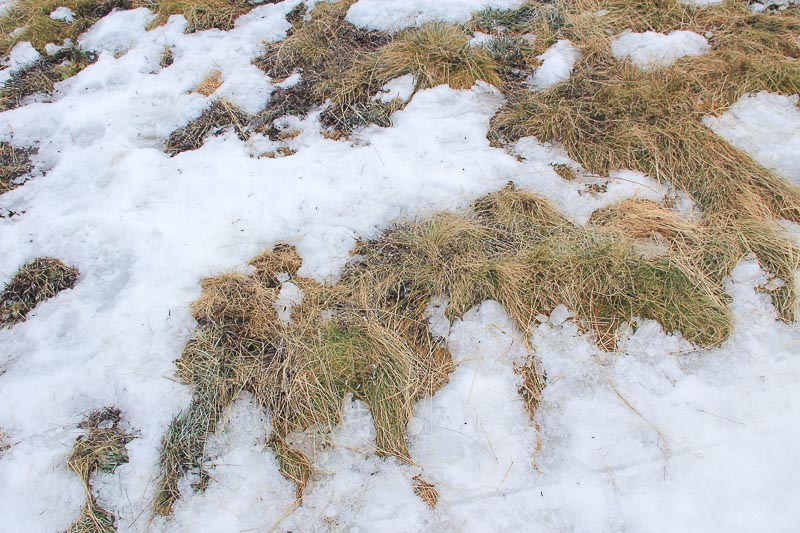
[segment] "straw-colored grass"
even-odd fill
[[[111,473],[120,465],[128,462],[126,445],[134,438],[119,428],[120,414],[119,409],[107,408],[90,414],[80,425],[87,432],[78,438],[67,460],[67,466],[79,476],[85,490],[86,501],[77,520],[68,527],[67,533],[113,533],[115,529],[115,517],[97,504],[91,486],[91,478],[94,473],[99,472]]]
[[[724,111],[743,94],[763,90],[787,94],[800,94],[800,45],[796,39],[800,29],[800,17],[793,14],[752,14],[747,6],[734,2],[705,9],[682,5],[670,0],[601,1],[560,2],[562,19],[557,27],[549,26],[541,31],[554,39],[569,38],[583,51],[570,80],[538,93],[521,88],[511,92],[508,103],[493,119],[489,138],[498,145],[526,136],[562,144],[570,156],[589,171],[603,175],[618,168],[635,170],[670,183],[691,195],[705,214],[703,247],[707,258],[706,272],[722,279],[741,256],[753,252],[767,271],[786,282],[772,293],[776,308],[784,320],[793,320],[797,295],[793,282],[800,254],[773,219],[780,218],[800,222],[800,189],[766,170],[703,126],[702,117]],[[680,60],[669,68],[645,71],[612,56],[609,45],[611,37],[626,29],[667,31],[686,28],[712,36],[709,54]],[[602,8],[610,12],[603,16],[590,15]]]
[[[131,0],[16,0],[0,18],[0,34],[2,38],[0,45],[0,54],[5,55],[19,42],[28,41],[40,52],[44,52],[44,47],[49,43],[60,45],[66,39],[76,40],[78,36],[87,30],[98,20],[116,9],[130,9]],[[60,21],[50,18],[50,14],[59,7],[67,7],[76,14],[73,22]]]
[[[191,405],[173,421],[163,442],[162,469],[155,506],[157,513],[168,514],[179,495],[178,479],[190,469],[202,469],[205,440],[226,408],[241,390],[248,390],[272,416],[273,430],[270,445],[279,458],[282,473],[297,484],[298,498],[313,475],[313,464],[303,451],[291,446],[292,436],[308,430],[325,432],[340,422],[342,403],[349,394],[369,405],[374,421],[377,453],[412,462],[404,436],[417,401],[444,386],[454,365],[449,355],[428,330],[425,312],[433,296],[449,297],[448,315],[456,318],[485,299],[497,299],[524,332],[536,317],[563,303],[575,311],[580,324],[605,348],[613,347],[621,324],[648,317],[702,346],[718,344],[730,334],[730,319],[721,288],[702,274],[681,251],[668,248],[655,253],[611,224],[581,227],[571,224],[546,201],[510,186],[480,199],[465,213],[443,213],[426,219],[395,225],[374,241],[360,243],[337,285],[325,286],[297,275],[301,262],[293,248],[283,244],[253,260],[253,275],[225,274],[202,281],[203,295],[191,306],[199,328],[177,363],[179,376],[195,389]],[[282,279],[289,278],[303,291],[303,300],[291,310],[291,321],[285,325],[274,310]],[[519,370],[523,377],[521,396],[533,410],[545,381],[533,363]],[[431,500],[431,492],[425,488],[423,498]]]
[[[200,94],[207,97],[212,95],[223,83],[221,71],[215,69],[210,72],[206,76],[191,92]]]
[[[151,27],[163,25],[173,15],[183,15],[187,22],[186,31],[190,33],[215,28],[226,31],[233,28],[238,18],[257,6],[247,0],[132,0],[133,7],[146,7],[152,10],[158,17],[151,23]]]
[[[27,314],[38,304],[53,297],[61,291],[72,288],[78,280],[78,271],[53,258],[37,258],[19,269],[8,283],[0,295],[0,326],[11,326],[26,319]]]

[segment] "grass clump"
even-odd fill
[[[119,465],[129,462],[126,446],[134,437],[119,428],[120,412],[117,408],[107,408],[91,413],[79,426],[87,431],[77,439],[73,449],[67,460],[67,466],[80,477],[85,491],[86,501],[77,520],[68,527],[67,533],[113,533],[115,529],[115,517],[97,504],[91,486],[91,476],[97,472],[112,473]]]
[[[85,52],[75,47],[67,47],[51,55],[42,57],[31,65],[13,74],[0,89],[0,111],[5,111],[20,106],[25,98],[38,94],[52,95],[55,89],[55,84],[73,76],[97,60],[97,55],[91,52]]]
[[[53,297],[61,291],[74,287],[78,277],[78,271],[53,258],[37,258],[19,269],[6,286],[0,296],[0,326],[11,326],[26,319],[26,315],[38,304]]]
[[[373,416],[377,453],[412,462],[404,436],[416,402],[436,392],[446,383],[453,366],[451,357],[427,329],[427,309],[433,297],[449,297],[448,315],[457,317],[487,298],[499,301],[524,332],[537,316],[563,303],[575,311],[582,326],[593,333],[599,345],[613,348],[619,327],[639,317],[657,320],[669,331],[678,331],[699,346],[722,342],[730,332],[730,319],[721,287],[702,274],[681,251],[667,249],[654,254],[611,224],[581,227],[571,224],[546,201],[511,186],[477,200],[468,213],[442,213],[426,219],[394,225],[375,240],[360,243],[337,285],[327,286],[297,275],[301,262],[292,246],[280,245],[251,261],[252,275],[227,274],[203,280],[201,297],[191,307],[199,328],[176,364],[181,378],[194,387],[192,403],[173,422],[165,436],[161,460],[162,474],[155,503],[156,512],[168,515],[179,496],[177,480],[189,470],[201,469],[206,438],[240,390],[249,391],[272,416],[273,430],[270,445],[279,458],[281,472],[298,486],[298,499],[313,475],[313,462],[291,442],[304,431],[326,432],[340,422],[342,403],[348,395],[367,403]],[[292,308],[288,324],[276,312],[277,295],[288,278],[302,291],[303,300]],[[545,381],[534,365],[523,367],[522,398],[534,407]],[[418,493],[433,506],[436,492],[420,482]]]
[[[239,138],[244,141],[250,138],[247,129],[251,118],[248,114],[223,98],[216,100],[198,117],[191,121],[185,126],[173,132],[166,142],[165,151],[172,156],[187,151],[199,149],[208,137],[219,135],[229,128],[233,128]]]
[[[133,6],[130,0],[16,0],[0,18],[0,31],[2,35],[1,54],[6,55],[19,42],[29,41],[38,50],[44,54],[47,43],[62,44],[65,39],[75,40],[96,22],[116,9],[128,9]],[[59,7],[69,8],[75,14],[73,22],[50,19],[50,14]]]
[[[764,169],[702,125],[704,116],[722,112],[744,94],[763,90],[787,94],[800,93],[800,45],[797,41],[800,17],[792,14],[753,14],[738,1],[702,9],[668,0],[638,0],[605,2],[583,1],[562,4],[563,25],[541,30],[552,40],[569,39],[583,51],[570,80],[535,94],[521,87],[511,92],[508,103],[492,120],[489,137],[496,145],[510,142],[531,135],[544,142],[557,142],[588,171],[602,175],[617,169],[635,170],[672,184],[690,195],[706,215],[703,222],[706,273],[721,279],[743,255],[754,254],[766,270],[786,282],[772,293],[775,305],[783,320],[795,319],[796,290],[793,281],[800,253],[773,220],[778,217],[800,223],[800,189]],[[711,50],[706,55],[681,59],[669,68],[642,72],[626,61],[614,58],[610,49],[610,37],[627,29],[660,31],[689,30],[711,35]],[[590,15],[601,8],[609,10],[605,16]]]
[[[7,192],[22,184],[20,178],[28,174],[33,170],[34,166],[31,160],[31,156],[36,150],[21,148],[16,148],[7,143],[0,143],[0,194]]]
[[[186,32],[191,33],[215,28],[225,31],[232,29],[237,19],[248,12],[257,5],[247,0],[133,0],[133,7],[146,7],[152,10],[157,16],[150,26],[155,27],[165,24],[171,15],[183,15],[187,22]],[[268,1],[264,3],[275,3],[275,1]]]

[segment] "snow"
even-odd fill
[[[74,22],[75,14],[72,10],[66,7],[62,6],[57,8],[53,11],[49,15],[51,19],[58,21],[69,23]]]
[[[800,186],[800,113],[797,95],[788,96],[761,92],[763,93],[742,96],[729,110],[719,117],[708,116],[703,120],[707,127],[736,147],[742,150],[759,163],[795,184]]]
[[[431,21],[443,21],[453,23],[462,23],[467,21],[473,13],[485,8],[506,9],[514,9],[520,7],[525,0],[438,0],[434,1],[424,0],[358,0],[349,10],[347,14],[347,20],[356,26],[366,29],[386,31],[395,31],[411,26],[418,26]]]
[[[612,40],[611,49],[614,56],[621,59],[627,58],[636,66],[645,70],[650,70],[668,67],[682,57],[703,55],[711,49],[705,37],[691,31],[677,30],[666,34],[650,31],[642,33],[635,33],[628,30]]]
[[[411,98],[415,88],[415,79],[413,74],[409,74],[397,78],[388,82],[375,97],[374,99],[383,103],[389,103],[397,99],[407,103]]]
[[[28,42],[21,42],[14,46],[9,55],[7,63],[7,67],[0,71],[0,84],[4,83],[10,79],[12,74],[30,65],[39,59],[42,55]]]
[[[111,404],[123,410],[124,429],[137,436],[128,446],[131,462],[92,480],[99,503],[118,516],[118,531],[380,531],[791,531],[797,523],[800,467],[790,446],[800,438],[800,327],[779,322],[763,287],[769,280],[754,261],[741,261],[727,284],[735,326],[733,337],[717,349],[700,352],[652,322],[643,321],[616,353],[601,352],[574,322],[569,308],[560,305],[527,332],[518,331],[497,302],[485,302],[450,324],[441,299],[430,305],[432,331],[445,337],[457,367],[448,385],[418,404],[408,432],[414,466],[376,456],[370,411],[361,402],[345,400],[343,422],[313,459],[318,469],[301,506],[294,506],[294,487],[280,475],[275,455],[265,447],[270,420],[245,393],[235,403],[207,447],[212,480],[204,493],[192,492],[188,478],[172,518],[151,520],[150,509],[162,435],[173,416],[188,405],[190,389],[175,381],[174,362],[195,327],[187,306],[200,295],[199,278],[229,270],[245,271],[248,259],[279,240],[295,244],[304,261],[301,274],[334,283],[358,238],[373,237],[393,221],[464,206],[510,181],[550,199],[570,220],[583,225],[595,210],[633,196],[660,202],[677,194],[666,184],[623,168],[606,178],[588,175],[558,147],[525,137],[508,152],[488,145],[487,124],[504,99],[485,83],[460,92],[443,86],[415,93],[404,78],[391,81],[378,97],[412,98],[394,117],[394,128],[363,128],[348,142],[322,137],[317,113],[286,121],[301,134],[288,142],[296,155],[274,159],[254,157],[277,147],[263,136],[243,143],[232,132],[208,140],[202,148],[170,158],[161,150],[168,134],[202,112],[211,100],[190,91],[210,70],[220,69],[224,83],[217,92],[251,113],[260,110],[276,86],[251,63],[266,42],[282,39],[289,27],[284,17],[300,0],[258,6],[229,32],[213,30],[185,35],[182,16],[147,32],[151,14],[143,9],[111,13],[78,40],[82,47],[100,52],[98,62],[59,85],[51,102],[37,102],[0,114],[0,141],[40,148],[34,162],[47,173],[0,197],[0,208],[23,213],[0,221],[0,284],[6,283],[18,266],[37,256],[55,256],[81,269],[77,286],[38,306],[26,322],[0,332],[0,430],[12,446],[0,455],[0,487],[13,487],[0,498],[1,531],[64,531],[84,502],[83,486],[63,460],[81,431],[75,427],[85,412]],[[744,97],[723,117],[706,119],[709,127],[788,179],[798,180],[798,97],[761,94]],[[516,2],[360,2],[348,15],[391,28],[446,15],[461,18],[485,5],[513,7]],[[535,356],[549,378],[532,424],[517,392],[520,380],[513,368]],[[543,84],[567,79],[577,57],[574,47],[564,40],[546,52],[536,73]],[[413,493],[411,479],[417,475],[437,485],[440,504],[432,510]],[[287,281],[281,286],[280,312],[286,321],[303,293]],[[27,46],[17,45],[8,68],[35,59]],[[577,170],[575,180],[563,181],[550,165],[565,164]],[[165,46],[173,50],[174,65],[158,68]]]
[[[552,45],[541,55],[537,59],[541,60],[542,64],[538,67],[532,76],[528,81],[528,85],[535,91],[540,91],[550,87],[561,82],[569,80],[573,67],[581,55],[580,51],[568,40],[560,40]]]

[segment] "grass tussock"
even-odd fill
[[[633,169],[669,183],[689,194],[705,214],[703,247],[709,275],[724,276],[739,258],[752,252],[767,271],[786,282],[772,293],[774,302],[783,320],[794,320],[797,294],[793,281],[800,253],[773,220],[779,218],[800,222],[800,189],[766,170],[703,126],[703,116],[721,113],[744,94],[761,90],[794,95],[800,92],[800,42],[800,17],[793,13],[753,15],[745,4],[734,2],[702,9],[667,0],[603,1],[590,0],[559,4],[562,18],[558,25],[543,20],[539,34],[551,36],[537,45],[543,48],[556,39],[570,39],[583,51],[570,80],[536,94],[521,87],[510,92],[508,104],[491,120],[490,139],[497,144],[512,142],[524,136],[533,136],[541,141],[561,143],[571,157],[589,171],[603,175],[618,169]],[[610,54],[610,38],[629,28],[638,31],[652,30],[665,32],[681,29],[710,35],[711,50],[706,55],[681,59],[669,68],[645,72]],[[605,16],[590,15],[601,9],[609,10]]]
[[[186,126],[173,132],[166,142],[165,151],[172,156],[187,151],[199,149],[208,137],[219,135],[231,127],[243,141],[249,138],[247,130],[250,120],[250,116],[224,98],[216,99],[199,117],[189,122]]]
[[[37,258],[19,269],[6,286],[0,296],[0,326],[11,326],[26,319],[26,315],[38,304],[53,297],[62,291],[74,287],[78,277],[78,271],[53,258]]]
[[[44,56],[29,66],[12,74],[11,78],[0,88],[0,111],[5,111],[20,106],[25,98],[38,94],[50,95],[54,92],[56,83],[68,79],[96,61],[97,55],[91,52],[85,52],[73,47],[68,47],[48,56]]]
[[[115,529],[115,517],[97,504],[91,486],[91,476],[97,472],[112,473],[119,465],[129,462],[126,446],[134,437],[119,428],[120,411],[112,407],[91,413],[79,426],[87,432],[78,438],[67,460],[67,466],[80,477],[86,496],[86,501],[77,520],[68,527],[67,533],[113,533]]]
[[[477,200],[469,212],[440,214],[392,227],[375,240],[360,243],[337,285],[325,286],[297,275],[301,262],[292,246],[280,245],[252,260],[252,275],[226,274],[202,280],[203,295],[191,306],[199,327],[177,362],[178,373],[194,390],[192,402],[173,422],[164,440],[156,512],[167,515],[178,497],[178,479],[188,471],[201,469],[207,434],[215,430],[218,419],[240,391],[247,390],[272,414],[273,430],[270,445],[279,458],[282,473],[297,484],[298,498],[313,475],[313,465],[303,451],[291,446],[292,436],[305,431],[327,431],[340,422],[342,402],[349,395],[366,403],[373,414],[377,453],[412,462],[404,436],[416,402],[443,387],[453,368],[452,358],[429,332],[426,319],[429,302],[436,296],[449,297],[448,315],[455,318],[486,299],[497,299],[524,332],[538,315],[562,303],[575,311],[582,326],[593,333],[599,345],[612,348],[618,328],[638,317],[658,320],[667,331],[678,331],[691,341],[704,346],[721,342],[730,332],[730,319],[721,288],[706,277],[682,254],[669,248],[656,254],[643,251],[639,241],[610,224],[581,227],[571,224],[546,201],[511,186]],[[279,317],[275,306],[283,281],[289,279],[303,292],[302,302],[293,306],[288,324]],[[521,396],[534,409],[545,380],[533,364],[519,370],[523,377]],[[436,501],[427,488],[421,497]]]
[[[132,7],[131,0],[16,0],[0,18],[0,34],[2,38],[0,53],[5,56],[17,43],[28,41],[40,52],[44,52],[47,43],[62,44],[65,39],[76,40],[78,36],[87,30],[96,22],[116,9],[128,9]],[[73,22],[50,19],[50,14],[59,7],[66,7],[72,10],[75,15]]]
[[[222,73],[218,70],[212,70],[191,92],[200,94],[207,97],[211,96],[222,84]]]
[[[318,4],[305,20],[298,16],[290,33],[284,41],[268,45],[265,54],[255,61],[272,79],[286,79],[292,72],[301,71],[303,76],[302,89],[305,95],[304,114],[312,107],[332,103],[321,115],[322,124],[331,131],[346,135],[359,127],[370,124],[391,126],[391,114],[406,104],[399,101],[388,104],[373,101],[372,97],[389,81],[408,74],[414,75],[416,90],[447,84],[456,89],[466,89],[481,81],[501,87],[503,83],[501,73],[502,61],[513,62],[520,53],[520,49],[497,42],[491,50],[470,45],[468,32],[459,26],[441,23],[431,23],[402,31],[394,35],[358,29],[344,19],[353,0],[340,0],[339,2]],[[275,108],[281,106],[282,100],[277,100],[264,111],[267,116],[272,116]]]
[[[7,143],[0,143],[0,194],[7,192],[22,184],[21,178],[27,175],[33,170],[34,166],[31,160],[31,155],[35,153],[35,150],[23,148],[17,148],[12,146]]]
[[[157,16],[150,26],[155,27],[165,24],[171,15],[183,15],[187,22],[186,32],[190,33],[215,28],[225,31],[232,29],[238,18],[257,6],[247,0],[132,0],[133,7],[146,7],[152,10]],[[271,0],[264,3],[276,3]]]

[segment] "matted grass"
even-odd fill
[[[620,326],[637,318],[651,318],[700,346],[715,345],[730,333],[730,319],[721,287],[702,274],[680,250],[668,249],[653,253],[644,240],[630,237],[612,224],[581,227],[571,224],[546,201],[511,186],[477,200],[469,212],[440,214],[392,227],[375,240],[361,243],[337,285],[326,286],[296,275],[301,263],[293,248],[283,244],[252,260],[253,275],[227,274],[202,280],[203,295],[191,306],[199,328],[177,362],[178,374],[195,390],[190,406],[174,420],[165,436],[155,511],[167,515],[179,496],[178,481],[189,469],[203,469],[203,452],[208,433],[215,430],[218,419],[241,390],[248,390],[272,416],[273,430],[270,445],[279,458],[281,472],[296,484],[299,498],[313,474],[312,460],[291,444],[293,435],[308,430],[325,432],[340,422],[342,403],[348,394],[367,403],[373,416],[377,453],[412,463],[404,435],[416,401],[437,392],[446,383],[453,368],[452,358],[428,330],[426,309],[434,296],[449,298],[448,316],[455,318],[486,299],[497,299],[524,332],[537,316],[563,303],[575,311],[579,322],[605,348],[613,347]],[[290,278],[303,292],[303,301],[292,309],[290,323],[281,322],[275,309],[282,278]],[[533,364],[520,368],[523,379],[521,396],[533,410],[545,381]],[[419,494],[433,506],[435,493],[420,482]]]
[[[199,149],[208,137],[222,134],[231,127],[243,142],[249,138],[247,128],[250,121],[250,116],[224,98],[219,98],[212,103],[200,116],[192,120],[185,126],[173,132],[168,139],[165,146],[165,151],[172,156],[187,151]]]
[[[134,437],[119,428],[120,411],[113,407],[90,413],[80,425],[87,432],[76,440],[74,447],[67,460],[67,466],[79,476],[85,490],[86,501],[77,520],[67,528],[67,533],[113,533],[115,529],[115,517],[98,505],[92,492],[91,481],[92,475],[97,472],[112,473],[119,465],[129,462],[126,446]]]
[[[0,326],[11,326],[26,319],[27,314],[38,304],[51,298],[63,290],[70,289],[74,286],[78,278],[78,270],[67,266],[59,260],[51,258],[38,258],[19,268],[0,295]]]
[[[34,166],[31,160],[31,155],[37,150],[13,147],[7,143],[0,143],[0,194],[7,192],[21,185],[21,179],[32,171]]]
[[[44,56],[29,66],[13,74],[0,88],[0,112],[20,106],[25,98],[38,94],[51,95],[55,88],[55,83],[68,79],[96,61],[97,57],[93,52],[84,52],[78,48],[68,47],[48,56]]]
[[[499,145],[527,136],[560,143],[574,160],[591,172],[603,175],[618,169],[635,170],[672,184],[691,195],[705,214],[702,243],[706,273],[719,279],[728,274],[738,259],[752,252],[766,270],[786,282],[772,291],[773,300],[782,319],[794,320],[797,294],[793,281],[800,253],[773,219],[781,218],[800,223],[800,189],[768,171],[703,126],[702,117],[724,111],[744,94],[761,90],[787,94],[800,94],[800,45],[796,39],[800,29],[800,18],[792,13],[753,15],[745,4],[734,2],[702,9],[667,0],[559,2],[561,16],[556,26],[544,18],[540,23],[541,33],[551,39],[537,44],[540,50],[556,39],[570,39],[583,51],[570,80],[538,93],[520,87],[509,94],[509,102],[491,121],[490,140]],[[612,56],[609,39],[626,29],[666,31],[681,29],[712,35],[710,53],[680,60],[670,67],[646,72]],[[604,17],[591,15],[602,8],[609,11]]]

